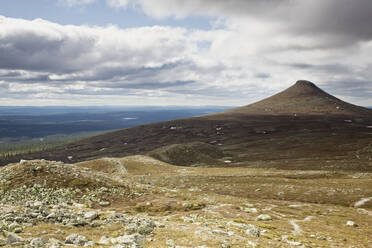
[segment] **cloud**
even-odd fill
[[[156,1],[138,0],[107,0],[110,6],[118,7],[141,6],[142,10],[148,15],[157,18],[166,18],[170,17],[183,18],[192,15],[206,15],[220,19],[225,18],[229,24],[239,23],[243,22],[249,26],[251,18],[264,22],[273,24],[279,30],[299,35],[313,36],[318,35],[322,36],[328,40],[333,45],[346,45],[360,41],[372,39],[372,30],[369,25],[372,21],[372,1],[368,0],[357,0],[353,1],[345,0],[267,0],[263,1],[259,0],[232,0],[228,1],[222,0],[191,0],[187,1],[181,0],[160,0]]]
[[[93,68],[112,67],[119,65],[123,68],[142,66],[150,67],[182,59],[186,54],[192,50],[194,45],[187,42],[187,31],[180,28],[161,27],[157,26],[123,30],[111,25],[107,28],[79,26],[65,26],[38,19],[31,21],[10,18],[0,17],[1,36],[0,45],[0,69],[39,71],[52,72],[58,74],[79,72],[89,70]]]
[[[78,6],[90,4],[96,1],[94,0],[59,0],[59,2],[60,2],[67,5],[71,7],[74,6]]]
[[[342,96],[350,96],[364,98],[369,98],[372,94],[372,81],[370,80],[363,80],[353,79],[349,78],[349,79],[345,78],[347,79],[336,80],[328,82],[326,86],[325,85],[325,89],[332,91],[336,94]]]
[[[268,96],[285,88],[301,78],[311,80],[332,93],[347,97],[364,104],[372,105],[370,97],[360,91],[371,92],[372,64],[369,57],[372,52],[372,41],[356,38],[352,43],[344,43],[346,35],[336,32],[325,35],[310,35],[312,31],[302,33],[294,27],[285,28],[285,21],[275,22],[276,18],[285,12],[282,8],[289,8],[284,1],[242,1],[240,10],[234,6],[239,1],[215,1],[215,5],[208,9],[207,1],[172,1],[159,0],[158,5],[153,5],[154,1],[147,1],[141,5],[144,11],[152,6],[156,16],[165,16],[173,15],[181,17],[190,13],[216,15],[227,16],[223,25],[209,30],[193,30],[179,27],[159,26],[129,28],[123,29],[112,25],[105,27],[62,25],[40,19],[30,20],[0,17],[0,86],[4,97],[0,100],[0,104],[6,104],[11,98],[15,104],[23,99],[25,103],[36,104],[88,104],[141,105],[151,104],[196,105],[200,104],[229,105],[244,105]],[[141,2],[123,1],[123,5],[142,4]],[[267,13],[266,6],[274,7],[274,13]],[[344,38],[339,41],[335,38],[340,35]],[[222,14],[222,8],[226,8],[226,13]],[[299,3],[294,0],[296,9]],[[332,43],[339,44],[332,48]],[[169,5],[170,9],[163,9]]]
[[[127,7],[130,2],[130,0],[106,0],[107,4],[111,7],[116,8],[123,8]]]

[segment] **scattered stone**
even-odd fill
[[[135,247],[140,248],[145,247],[146,243],[146,237],[143,235],[138,234],[135,234],[131,235],[126,235],[120,236],[116,238],[111,239],[111,242],[114,244],[127,245],[124,247]]]
[[[295,241],[288,239],[288,235],[283,235],[282,237],[282,241],[287,243],[291,245],[292,246],[302,246],[302,243],[297,241]]]
[[[12,223],[8,226],[8,230],[11,232],[18,233],[22,232],[22,228],[18,223],[14,222]]]
[[[248,235],[254,237],[259,237],[261,232],[259,228],[254,225],[250,224],[248,224],[247,227],[246,231],[244,232]]]
[[[254,248],[258,247],[257,246],[257,243],[256,243],[252,241],[247,241],[247,245],[249,245],[249,247]]]
[[[4,239],[0,237],[0,246],[5,246],[7,244],[7,240]]]
[[[39,238],[33,238],[30,243],[31,246],[34,247],[42,247],[47,246],[45,245],[49,242],[48,241],[47,239],[38,237]]]
[[[245,212],[250,213],[258,213],[258,212],[257,208],[253,208],[249,207],[248,208],[246,207],[241,207],[240,209]]]
[[[9,245],[13,245],[19,243],[23,243],[24,241],[24,239],[16,234],[11,232],[8,232],[7,239],[7,244]]]
[[[99,245],[109,245],[111,243],[111,239],[110,238],[106,236],[102,236],[98,242]]]
[[[95,245],[95,242],[93,241],[87,241],[89,242],[85,243],[84,247],[91,247]]]
[[[137,233],[144,235],[148,235],[148,234],[152,233],[155,227],[155,223],[152,221],[143,219],[130,224],[126,227],[126,232],[130,234]]]
[[[270,215],[264,214],[262,214],[258,216],[257,219],[257,220],[262,221],[268,221],[272,220],[272,217]]]
[[[85,208],[88,207],[84,204],[77,203],[73,203],[73,206],[77,208]]]
[[[346,223],[347,226],[357,227],[358,226],[355,222],[348,220]]]
[[[75,245],[84,246],[88,241],[86,237],[81,235],[76,234],[72,234],[68,236],[67,235],[65,242],[67,244],[71,244]]]
[[[99,204],[100,206],[105,207],[110,205],[110,202],[106,201],[100,201]]]
[[[227,241],[223,241],[221,244],[221,248],[231,248],[231,246],[229,242]]]
[[[232,233],[216,229],[216,230],[211,231],[216,234],[227,236],[231,236],[232,234]]]
[[[52,238],[50,240],[49,238],[48,247],[49,248],[58,248],[63,246],[63,243],[59,240]]]
[[[88,212],[84,214],[84,218],[88,221],[90,222],[97,218],[98,217],[98,213],[93,211],[89,212]]]
[[[168,239],[167,241],[166,239],[166,244],[168,248],[174,248],[176,246],[174,240],[170,239]]]

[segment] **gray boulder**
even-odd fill
[[[16,234],[11,232],[8,232],[7,239],[7,244],[9,245],[13,245],[19,243],[23,243],[24,241],[24,239]]]
[[[33,238],[30,243],[31,246],[34,247],[45,247],[47,245],[48,241],[48,240],[42,237],[41,238],[39,237],[37,238]]]
[[[76,234],[72,234],[68,236],[67,235],[65,242],[67,244],[71,244],[75,245],[84,246],[88,241],[86,237],[81,235]]]

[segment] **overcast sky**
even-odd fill
[[[330,93],[342,99],[359,105],[372,106],[372,0],[166,0],[1,0],[0,7],[0,105],[246,105],[289,87],[298,79],[308,79]]]

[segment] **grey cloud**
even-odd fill
[[[152,89],[150,90],[159,89],[164,89],[183,86],[195,83],[195,81],[176,81],[174,82],[143,82],[137,83],[119,82],[113,83],[109,82],[105,82],[104,84],[97,83],[96,85],[102,88],[119,89]]]
[[[70,72],[83,69],[90,65],[88,58],[82,61],[81,58],[88,52],[90,52],[94,49],[95,41],[91,36],[83,36],[75,38],[61,35],[61,37],[49,37],[44,34],[30,31],[22,31],[24,32],[5,33],[0,40],[0,68],[12,70],[28,70],[39,71],[62,72]]]
[[[256,78],[263,79],[269,78],[272,76],[268,73],[257,73],[253,76]]]
[[[9,89],[9,84],[7,83],[1,83],[0,81],[0,87],[2,90]]]
[[[372,81],[366,80],[347,79],[343,79],[341,80],[337,80],[325,82],[324,89],[336,95],[350,96],[363,98],[367,98],[371,97],[372,93]]]
[[[319,65],[304,63],[294,63],[292,64],[287,65],[289,66],[298,69],[310,70],[327,72],[328,73],[339,73],[337,74],[351,73],[352,71],[352,69],[345,65],[341,64],[329,64]]]
[[[281,23],[281,31],[296,34],[307,35],[315,37],[322,35],[327,36],[332,42],[329,46],[339,46],[346,45],[363,40],[370,40],[372,37],[372,30],[370,26],[372,22],[372,1],[368,0],[260,0],[205,0],[201,1],[193,0],[189,1],[179,0],[160,0],[156,1],[136,0],[131,0],[141,5],[146,13],[157,17],[193,15],[197,14],[214,16],[219,18],[223,16],[226,18],[240,18],[249,17],[277,23]]]
[[[138,80],[140,78],[144,78],[153,77],[161,72],[165,71],[169,71],[174,69],[180,66],[187,64],[187,62],[179,61],[180,62],[168,63],[159,66],[151,67],[142,66],[138,67],[133,67],[129,68],[124,66],[106,67],[102,67],[98,68],[91,73],[79,75],[75,77],[66,79],[60,81],[72,80],[70,79],[85,81],[102,81],[106,80],[113,81],[121,81],[124,79],[128,81]]]
[[[146,91],[153,90],[159,90],[165,92],[176,92],[175,88],[181,87],[195,83],[196,82],[190,81],[177,81],[175,82],[162,82],[164,83],[157,82],[153,82],[133,84],[129,84],[125,83],[121,84],[107,84],[101,85],[100,90],[94,90],[91,88],[84,89],[82,90],[68,89],[64,91],[65,94],[82,95],[139,95]]]

